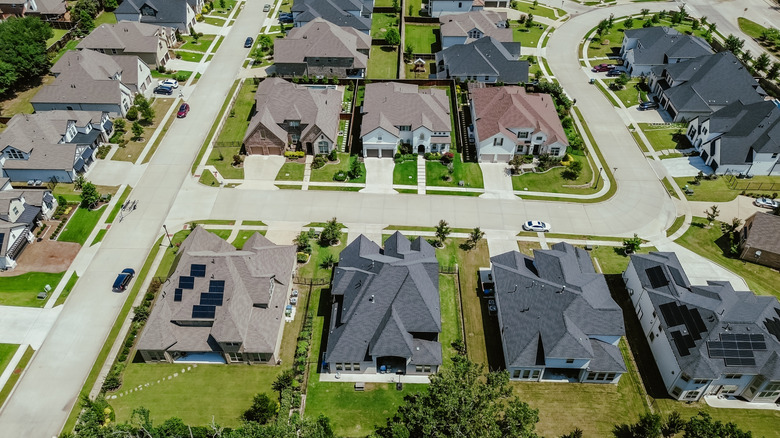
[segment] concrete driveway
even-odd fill
[[[244,160],[244,179],[248,181],[262,181],[271,182],[275,181],[276,176],[286,160],[284,156],[268,155],[247,155]]]
[[[513,191],[512,180],[507,163],[478,163],[482,171],[485,193],[479,197],[486,198],[513,199],[515,198]]]
[[[750,289],[741,277],[725,268],[673,242],[665,241],[667,242],[657,243],[656,247],[659,251],[666,252],[675,252],[692,285],[706,285],[708,281],[729,281],[736,291],[745,291]]]
[[[672,177],[692,177],[697,175],[700,170],[705,174],[708,174],[712,172],[711,168],[705,164],[702,158],[698,156],[692,157],[684,157],[667,159],[661,160],[661,162]]]
[[[135,187],[139,180],[146,170],[147,164],[139,165],[135,165],[130,162],[107,160],[99,160],[93,166],[84,176],[91,182],[98,185],[108,185],[113,186],[125,184]]]
[[[627,108],[627,111],[631,111],[632,119],[638,123],[666,123],[664,117],[662,113],[667,113],[662,110],[649,110],[641,111],[638,109],[639,105],[636,105],[631,107]]]
[[[364,162],[366,169],[366,187],[359,192],[364,193],[373,193],[398,194],[393,188],[393,172],[395,163],[393,159],[385,158],[366,158]]]

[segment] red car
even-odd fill
[[[593,73],[594,72],[604,72],[609,71],[617,67],[613,64],[600,64],[592,68]]]
[[[188,113],[190,109],[190,107],[187,103],[183,103],[180,107],[177,114],[177,118],[185,118]]]

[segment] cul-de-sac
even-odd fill
[[[446,438],[780,438],[780,0],[0,0],[0,438]]]

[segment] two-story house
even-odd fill
[[[130,21],[123,21],[115,24],[103,24],[96,28],[77,45],[78,50],[88,49],[110,55],[134,55],[153,68],[164,66],[171,58],[170,51],[176,42],[175,29],[171,27],[166,27]]]
[[[374,0],[330,0],[326,1],[316,0],[294,0],[291,10],[295,27],[302,27],[317,18],[321,18],[340,27],[350,27],[367,35],[370,34],[374,4]]]
[[[103,142],[108,141],[113,129],[108,113],[79,111],[46,111],[33,114],[17,114],[12,117],[4,131],[0,135],[0,166],[3,176],[15,182],[36,181],[49,182],[53,181],[69,183],[74,181],[78,174],[85,172],[94,161],[94,151]]]
[[[274,44],[274,61],[277,75],[286,76],[307,76],[322,77],[359,78],[365,77],[371,43],[371,38],[366,34],[348,26],[337,26],[321,18],[316,18],[303,26],[291,29],[285,38],[275,39]]]
[[[513,42],[513,31],[509,28],[506,14],[505,12],[487,11],[484,10],[458,14],[444,15],[439,18],[442,50],[457,44],[467,44],[486,36],[489,36],[502,43],[509,43]]]
[[[27,245],[33,241],[32,231],[38,226],[39,220],[50,218],[57,206],[57,202],[49,190],[24,190],[12,189],[8,179],[0,178],[0,270],[6,270],[14,268],[17,264],[16,260]]]
[[[681,33],[675,29],[667,27],[648,27],[646,28],[629,29],[625,31],[620,53],[624,67],[630,76],[645,76],[649,75],[653,67],[668,64],[673,64],[713,53],[709,44],[702,38]]]
[[[0,0],[0,18],[5,19],[12,17],[37,16],[44,21],[60,20],[64,19],[67,13],[67,5],[65,0]]]
[[[528,81],[529,63],[525,60],[519,60],[521,53],[521,44],[514,42],[502,42],[490,36],[484,36],[467,44],[455,44],[435,54],[436,72],[430,76],[439,79],[456,79],[460,81],[475,81],[487,83],[497,83],[518,84]]]
[[[433,88],[421,88],[414,84],[404,84],[391,82],[366,84],[365,89],[365,97],[362,109],[363,117],[361,129],[361,136],[364,157],[393,157],[398,150],[398,146],[403,143],[411,146],[413,151],[421,154],[429,152],[447,153],[452,146],[451,135],[450,103],[445,90]]]
[[[480,11],[487,7],[510,8],[510,0],[429,0],[427,4],[427,11],[429,16],[434,17],[438,17],[455,14],[461,14],[476,11]]]
[[[190,28],[196,24],[196,16],[201,13],[205,0],[167,0],[163,1],[147,0],[123,0],[114,12],[118,21],[131,21],[178,29],[179,33],[190,34]]]
[[[668,252],[652,252],[648,254],[633,255],[623,277],[634,309],[667,391],[675,400],[698,401],[704,396],[735,397],[751,402],[777,403],[780,394],[780,302],[773,296],[758,296],[749,291],[735,291],[728,281],[708,281],[706,285],[692,285],[675,254]]]
[[[780,109],[773,101],[759,101],[747,104],[738,100],[706,116],[696,117],[688,123],[686,135],[706,164],[719,174],[729,173],[757,175],[780,175]]]
[[[473,122],[472,129],[477,148],[479,162],[507,162],[515,155],[535,155],[546,154],[559,158],[565,156],[568,145],[568,141],[558,116],[551,96],[546,94],[527,94],[522,86],[505,86],[501,87],[480,87],[470,88],[471,102],[470,109]]]
[[[442,363],[442,348],[438,338],[442,328],[440,305],[438,264],[434,248],[420,236],[412,242],[397,231],[386,240],[384,249],[361,234],[340,253],[338,267],[334,270],[331,293],[331,315],[323,366],[325,372],[350,374],[395,373],[423,375],[435,374]]]
[[[512,380],[533,381],[549,380],[588,383],[617,383],[626,369],[619,346],[620,339],[625,333],[621,309],[612,299],[603,275],[596,273],[589,254],[583,249],[562,242],[554,245],[548,250],[535,250],[533,259],[514,250],[491,258],[491,269],[502,344],[506,367]]]
[[[703,56],[682,62],[657,66],[651,69],[649,84],[650,90],[658,95],[660,106],[668,112],[675,122],[687,121],[702,116],[706,116],[738,100],[746,104],[762,101],[764,93],[757,81],[748,70],[731,52],[726,51]]]
[[[338,135],[339,125],[339,117],[343,93],[334,86],[322,87],[312,87],[294,84],[281,78],[267,78],[259,84],[255,97],[255,111],[251,118],[243,143],[246,154],[281,155],[286,151],[302,150],[309,154],[328,154],[334,149]]]

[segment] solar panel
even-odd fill
[[[190,276],[195,277],[205,277],[206,273],[206,265],[204,264],[191,264]]]
[[[766,350],[766,344],[764,341],[764,336],[760,334],[730,334],[722,333],[720,335],[721,341],[708,341],[707,344],[710,358],[723,358],[726,366],[755,366],[754,351]]]
[[[200,305],[213,306],[222,306],[224,294],[212,293],[201,293],[200,298]]]
[[[193,305],[192,312],[192,318],[200,318],[213,319],[216,311],[216,307],[214,306]]]
[[[209,284],[209,293],[220,293],[220,294],[224,293],[225,280],[211,280]]]
[[[698,309],[694,308],[689,310],[692,318],[695,325],[694,329],[700,333],[703,333],[708,331],[706,326],[704,322]]]
[[[652,288],[657,288],[662,287],[668,284],[668,280],[661,267],[659,266],[654,266],[654,267],[646,269],[646,273],[651,284]]]
[[[728,358],[724,359],[726,366],[755,366],[756,364],[755,359],[749,358]]]
[[[182,289],[178,288],[175,289],[174,297],[174,301],[176,302],[180,302],[182,299]]]
[[[193,289],[194,287],[194,277],[190,276],[181,276],[179,279],[179,283],[178,287],[182,289]]]
[[[733,335],[736,341],[751,341],[751,335],[749,334],[737,334]],[[723,336],[720,337],[723,339]]]
[[[686,284],[680,271],[676,268],[671,266],[667,266],[672,277],[674,281],[677,285],[682,287],[686,287]]]
[[[680,356],[687,356],[690,354],[689,349],[686,344],[688,344],[684,338],[685,336],[679,331],[671,331],[672,338],[679,352]]]
[[[658,306],[668,327],[673,327],[679,325],[683,323],[682,317],[676,304],[672,302]]]

